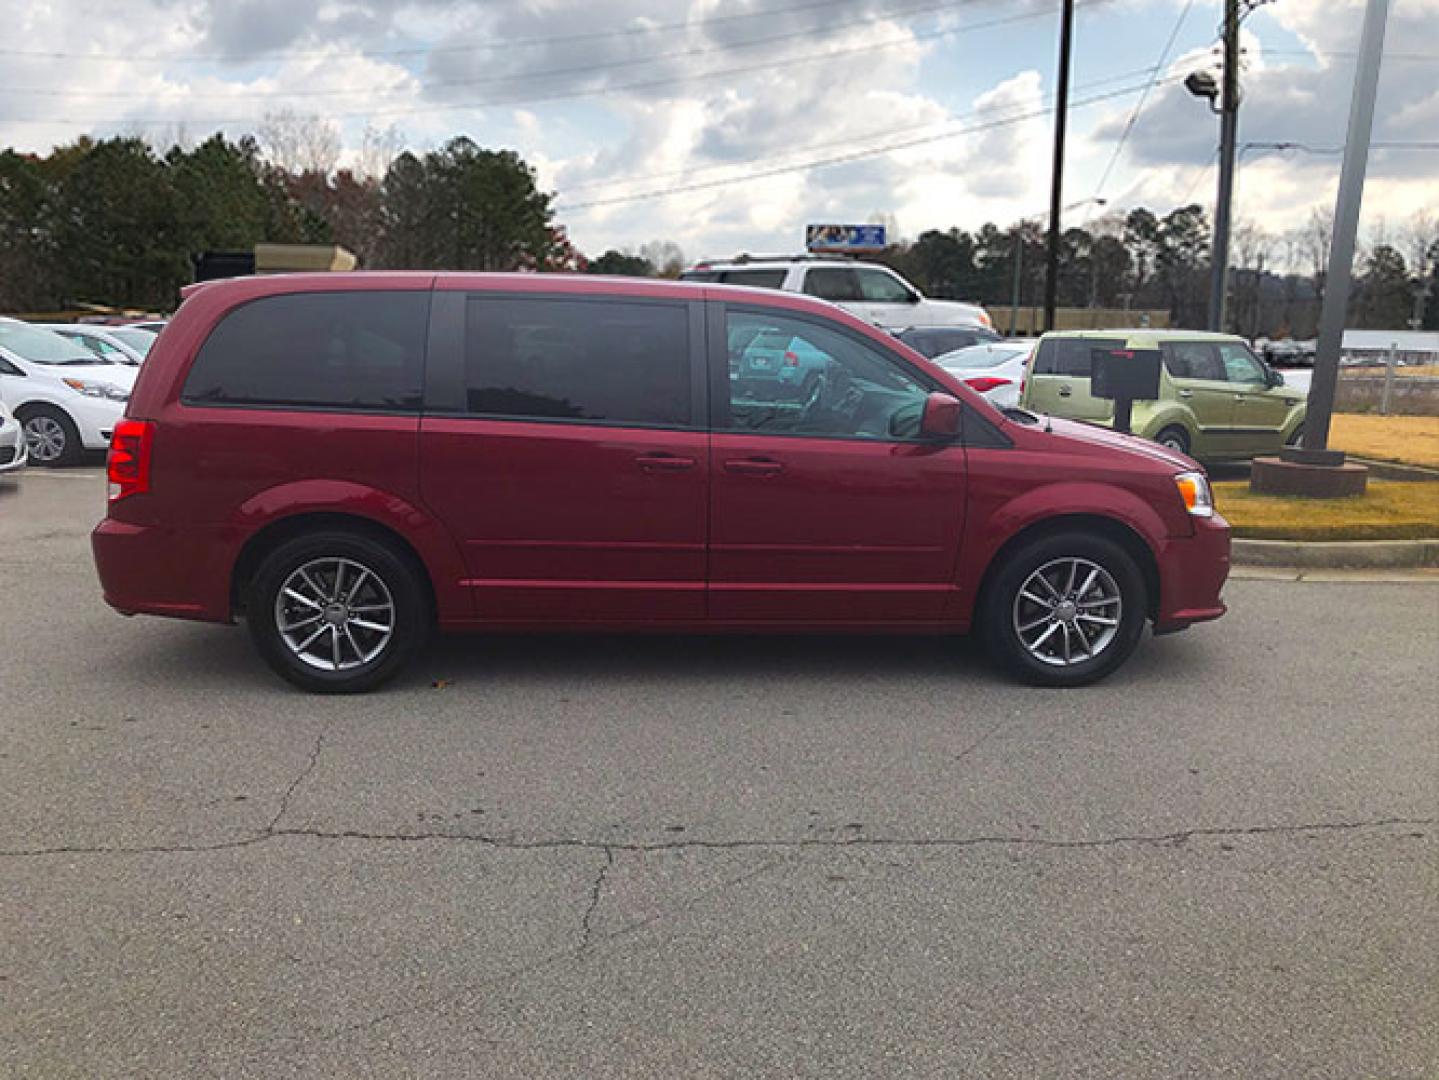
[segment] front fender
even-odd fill
[[[244,544],[263,530],[284,521],[310,514],[334,514],[364,519],[395,533],[413,547],[424,565],[433,586],[440,620],[470,618],[474,611],[467,592],[457,584],[466,577],[463,556],[447,529],[432,515],[394,493],[352,482],[329,479],[309,479],[280,484],[253,495],[237,508],[225,528],[236,540],[230,566],[232,574]]]

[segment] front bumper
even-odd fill
[[[1160,604],[1155,621],[1155,632],[1160,634],[1181,630],[1195,623],[1217,619],[1228,610],[1220,597],[1231,567],[1231,540],[1229,524],[1216,512],[1211,518],[1193,518],[1195,529],[1194,536],[1170,539],[1159,554]]]
[[[0,426],[0,475],[26,467],[28,456],[28,450],[20,423],[12,419]]]

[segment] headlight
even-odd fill
[[[981,309],[979,313],[979,320],[983,326],[993,329],[992,317],[985,310]]]
[[[1212,493],[1206,477],[1202,472],[1188,472],[1177,475],[1174,479],[1180,495],[1190,515],[1202,517],[1211,517],[1214,512]]]
[[[88,397],[98,398],[123,403],[128,401],[129,393],[121,388],[108,383],[72,378],[65,378],[61,380],[71,389]]]

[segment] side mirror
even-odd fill
[[[907,291],[906,303],[916,304],[920,302],[922,298],[917,292],[911,291]]]
[[[920,424],[920,437],[931,439],[951,439],[959,435],[962,410],[961,402],[951,395],[940,392],[931,392],[925,401]]]
[[[1267,383],[1272,388],[1280,387],[1285,385],[1285,379],[1282,373],[1272,369],[1267,369]]]

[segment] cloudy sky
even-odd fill
[[[159,141],[256,130],[265,116],[287,109],[331,124],[354,161],[366,128],[395,130],[405,146],[425,150],[463,132],[484,146],[514,148],[537,168],[575,242],[588,254],[658,239],[676,241],[690,257],[797,248],[806,221],[863,221],[882,213],[905,234],[1036,214],[1045,207],[1059,0],[123,0],[8,0],[0,93],[0,144],[42,152],[82,134],[142,134]],[[1213,198],[1217,121],[1177,83],[1186,72],[1215,63],[1220,0],[1079,0],[1065,202],[1104,197],[1110,211],[1141,203],[1159,209]],[[1272,0],[1247,19],[1241,143],[1293,142],[1322,152],[1343,143],[1362,0]],[[1400,227],[1418,211],[1439,209],[1439,0],[1392,0],[1375,139],[1397,147],[1373,153],[1364,228]],[[1333,204],[1338,156],[1250,147],[1242,155],[1236,214],[1277,232],[1297,225],[1317,206]],[[1076,222],[1098,212],[1091,202],[1071,211]]]

